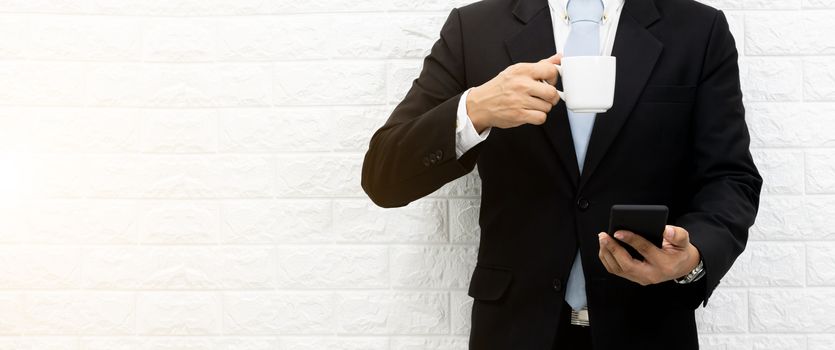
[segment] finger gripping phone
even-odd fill
[[[618,230],[627,230],[638,234],[657,246],[661,247],[668,214],[668,207],[664,205],[630,205],[619,204],[611,206],[608,235],[613,235]],[[626,243],[619,240],[618,241],[635,259],[644,260],[643,256],[636,250]]]

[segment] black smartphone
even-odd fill
[[[663,241],[663,234],[666,224],[668,213],[668,207],[664,205],[625,205],[619,204],[611,206],[608,234],[613,236],[617,230],[629,230],[643,237],[660,248]],[[631,254],[633,258],[640,260],[644,260],[642,255],[629,245],[618,240],[621,245]]]

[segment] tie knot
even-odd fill
[[[571,23],[582,21],[587,21],[597,23],[601,21],[603,13],[603,5],[602,0],[569,0],[567,7],[567,13]]]

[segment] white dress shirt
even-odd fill
[[[477,133],[467,113],[466,106],[466,101],[469,89],[461,95],[457,110],[456,136],[455,145],[457,158],[459,158],[470,149],[487,138],[492,127],[486,128],[481,134]],[[604,17],[600,24],[601,55],[610,56],[612,49],[622,8],[625,0],[602,0],[604,5]],[[566,9],[569,0],[549,0],[549,4],[554,32],[555,44],[558,53],[562,53],[564,45],[570,31],[570,24]]]

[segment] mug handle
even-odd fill
[[[563,91],[557,90],[557,92],[561,100],[565,101],[565,94]],[[563,74],[561,65],[555,64],[555,68],[556,67],[559,74],[561,75]],[[548,82],[544,80],[539,80],[543,83],[548,84]]]

